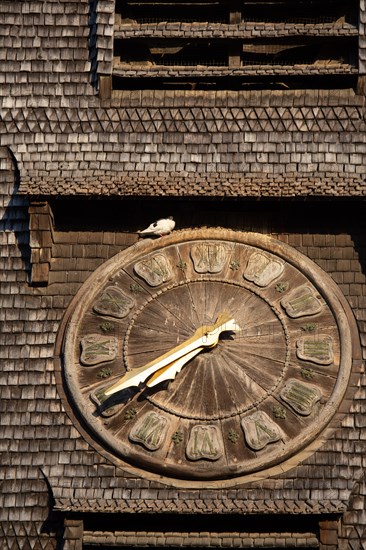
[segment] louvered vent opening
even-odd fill
[[[294,0],[248,1],[232,0],[179,2],[165,0],[153,1],[117,0],[114,34],[113,76],[113,90],[132,88],[210,89],[277,88],[349,88],[355,86],[358,74],[358,0]]]
[[[179,40],[131,40],[128,49],[124,48],[122,44],[116,44],[115,49],[115,53],[118,57],[116,62],[126,63],[137,66],[167,66],[190,67],[203,66],[207,67],[212,66],[227,66],[228,62],[227,44],[220,41],[197,41],[191,40],[187,41]]]
[[[165,1],[154,2],[147,0],[139,2],[135,1],[116,0],[116,8],[117,20],[123,24],[133,23],[138,24],[149,24],[165,22],[179,22],[188,23],[201,22],[224,23],[229,23],[229,11],[224,2],[199,2],[193,3]]]
[[[243,49],[241,57],[242,65],[277,65],[290,67],[297,65],[320,67],[334,67],[343,65],[356,67],[357,61],[355,53],[357,50],[357,42],[354,40],[345,40],[341,41],[332,39],[305,39],[276,40],[252,41],[243,43]]]
[[[295,521],[293,515],[275,514],[267,514],[264,519],[263,514],[236,514],[234,510],[229,514],[198,514],[176,513],[124,514],[116,511],[115,513],[83,513],[83,550],[122,548],[147,548],[168,548],[175,550],[186,548],[264,548],[268,550],[283,549],[291,550],[320,549],[320,529],[319,524],[322,520],[333,527],[339,517],[338,515],[324,515],[298,514]],[[333,532],[329,530],[324,533],[334,537]]]
[[[302,24],[316,25],[325,24],[339,24],[346,23],[357,25],[357,11],[352,4],[343,0],[329,1],[314,0],[294,1],[263,1],[242,2],[241,13],[244,21]]]

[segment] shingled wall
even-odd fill
[[[352,544],[351,548],[361,548],[365,526],[364,440],[366,435],[363,417],[365,406],[365,380],[353,380],[357,388],[353,404],[346,400],[344,411],[349,410],[334,438],[300,467],[267,482],[225,490],[179,490],[137,478],[118,469],[90,445],[90,439],[76,430],[60,401],[55,385],[54,340],[66,307],[84,280],[105,260],[136,240],[136,235],[122,232],[55,231],[53,235],[52,263],[48,287],[35,288],[27,285],[27,270],[29,266],[29,239],[27,206],[25,200],[19,199],[5,199],[5,209],[2,254],[4,269],[2,291],[4,385],[2,389],[2,409],[1,422],[4,427],[2,469],[5,480],[2,484],[2,534],[5,547],[14,548],[15,538],[22,548],[34,548],[37,540],[41,548],[55,547],[55,540],[63,535],[62,521],[55,512],[49,516],[51,507],[68,515],[71,511],[86,514],[98,512],[108,513],[223,514],[334,514],[335,519],[343,515],[339,528],[340,543]],[[303,213],[296,208],[292,215],[279,207],[281,224],[273,214],[244,212],[233,214],[237,209],[229,203],[219,212],[207,207],[192,212],[192,205],[183,205],[177,220],[180,225],[196,226],[199,221],[210,222],[214,213],[218,225],[228,223],[235,229],[264,231],[294,246],[313,259],[333,276],[354,308],[362,335],[366,328],[363,310],[366,298],[364,270],[366,245],[364,234],[346,206],[341,207],[344,217],[341,227],[337,220],[340,211],[333,205],[324,206],[324,221],[315,217],[310,225],[311,209]],[[5,172],[7,183],[3,188],[4,196],[14,190],[14,170]],[[2,149],[4,162],[11,168],[11,160]],[[125,532],[124,537],[130,544],[133,533]]]
[[[78,526],[96,512],[114,514],[232,514],[301,514],[335,520],[340,542],[334,543],[334,525],[322,543],[322,549],[349,548],[357,550],[366,546],[365,479],[366,403],[366,379],[353,380],[354,399],[344,401],[345,416],[333,439],[300,467],[261,484],[220,491],[179,490],[126,474],[96,450],[86,434],[73,427],[71,411],[65,411],[56,388],[54,344],[66,307],[81,285],[100,264],[136,240],[137,221],[131,222],[129,231],[118,221],[113,231],[77,229],[78,219],[64,219],[62,197],[89,197],[119,200],[124,196],[134,197],[135,203],[121,202],[121,220],[133,204],[144,222],[153,212],[164,213],[165,204],[140,200],[168,194],[179,227],[216,225],[268,233],[296,247],[332,275],[353,307],[364,344],[366,328],[365,232],[362,226],[366,143],[364,97],[351,90],[300,91],[210,92],[123,91],[106,103],[98,97],[97,77],[109,72],[114,2],[60,1],[18,2],[0,1],[0,185],[2,205],[1,228],[1,413],[1,517],[0,538],[3,548],[56,548],[65,537],[65,548],[77,548]],[[32,256],[29,211],[29,203],[53,197],[57,223],[52,234],[50,268],[47,287],[31,285]],[[227,202],[216,207],[215,198],[329,198],[314,210],[299,201],[265,203],[254,212],[248,202]],[[188,197],[207,197],[210,202],[183,201]],[[217,546],[227,545],[223,537],[216,540]],[[338,206],[340,197],[354,197]],[[135,533],[135,543],[145,534]],[[274,542],[275,530],[267,536]]]

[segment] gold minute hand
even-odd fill
[[[201,352],[205,348],[201,347],[188,353],[182,357],[176,360],[164,367],[156,371],[146,382],[146,386],[150,388],[164,381],[170,380],[174,379],[177,373],[192,359]],[[231,325],[231,329],[229,329],[229,324],[234,320],[230,320],[227,325],[225,330],[240,330],[240,327],[234,322],[234,326]],[[215,343],[208,347],[213,347],[218,343],[218,338]]]
[[[127,372],[122,378],[113,385],[103,391],[104,396],[110,396],[123,389],[133,386],[137,386],[157,371],[199,348],[204,348],[213,346],[217,344],[220,333],[224,331],[240,330],[238,326],[227,312],[220,314],[215,324],[207,326],[205,325],[197,329],[193,336],[181,344],[145,365]]]
[[[164,381],[174,379],[177,373],[180,372],[184,365],[201,352],[205,348],[201,347],[194,350],[159,370],[154,373],[146,382],[146,386],[150,388]]]

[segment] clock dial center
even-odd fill
[[[287,335],[280,310],[276,311],[266,298],[245,288],[243,283],[239,284],[227,283],[226,281],[202,278],[198,281],[183,282],[172,286],[147,300],[132,319],[126,336],[124,348],[124,361],[130,371],[138,370],[142,359],[147,362],[155,360],[159,353],[154,349],[154,343],[159,342],[159,326],[150,321],[158,315],[164,322],[164,351],[168,351],[187,339],[204,324],[201,319],[210,319],[210,324],[214,323],[220,312],[228,310],[240,330],[234,331],[223,331],[212,344],[204,349],[187,364],[168,385],[155,386],[156,392],[148,392],[147,399],[157,407],[174,415],[201,420],[215,420],[227,418],[250,410],[266,399],[275,391],[283,377],[288,365]],[[194,297],[208,296],[205,312]],[[144,344],[148,351],[141,354],[141,340],[139,336],[143,329],[146,336]],[[178,310],[176,306],[177,295],[182,307]],[[198,311],[201,316],[194,316],[191,311]],[[203,401],[208,406],[202,407]]]

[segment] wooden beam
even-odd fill
[[[48,285],[49,272],[52,254],[53,232],[53,227],[54,223],[51,208],[47,202],[32,202],[29,207],[29,219],[31,258],[31,284],[35,286]]]

